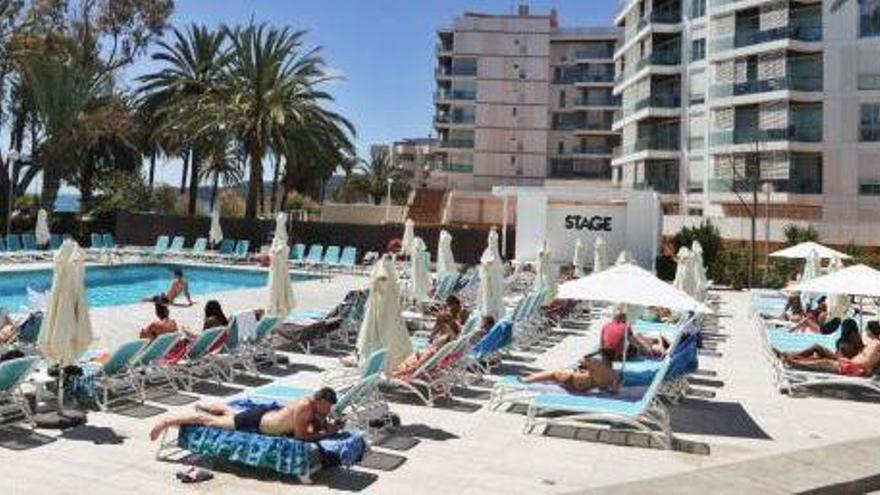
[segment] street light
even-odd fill
[[[11,236],[13,203],[14,185],[15,179],[14,175],[15,165],[20,156],[17,150],[12,149],[7,154],[7,162],[9,186],[8,185],[7,216],[7,221],[6,230],[7,240],[10,234]]]
[[[774,191],[773,183],[769,182],[765,182],[762,186],[762,191],[766,195],[765,214],[765,277],[769,270],[770,231],[770,206],[771,196]]]
[[[393,182],[393,178],[389,178],[386,180],[387,186],[387,190],[385,222],[388,223],[390,222],[391,198],[391,190]]]

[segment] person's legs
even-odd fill
[[[230,414],[211,416],[200,414],[191,415],[174,418],[166,418],[158,422],[150,432],[150,439],[153,441],[157,440],[166,429],[173,427],[188,425],[206,426],[230,430],[234,430],[234,415]]]
[[[533,373],[523,378],[522,381],[526,383],[545,382],[552,382],[561,384],[566,383],[571,375],[571,372],[566,370],[547,370],[549,371],[544,371]]]
[[[839,370],[839,362],[835,359],[809,359],[805,360],[799,359],[791,359],[789,362],[790,365],[798,369],[809,371],[815,371],[837,373]]]
[[[194,407],[197,411],[206,413],[212,415],[216,416],[229,415],[234,415],[234,410],[229,406],[225,404],[221,403],[212,403],[210,404],[198,404]]]

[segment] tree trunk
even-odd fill
[[[273,213],[276,213],[277,189],[279,178],[281,156],[276,154],[275,164],[274,165],[273,180],[271,190],[270,207],[270,211]]]
[[[192,153],[190,176],[189,198],[188,209],[188,216],[195,216],[198,197],[199,180],[200,156],[198,150],[194,149]]]
[[[248,194],[246,202],[246,210],[245,217],[249,219],[255,219],[258,211],[258,202],[260,199],[260,191],[262,188],[262,165],[261,161],[262,155],[259,144],[251,144],[249,147],[249,153],[250,165]]]
[[[211,195],[210,204],[210,209],[213,215],[214,207],[217,195],[219,184],[219,174],[215,172],[213,179],[212,191]]]
[[[154,188],[155,171],[156,163],[156,156],[157,154],[154,148],[151,153],[150,157],[149,180],[149,190],[152,192]]]
[[[184,195],[186,191],[187,178],[187,174],[189,166],[190,154],[189,150],[185,150],[183,157],[182,168],[182,173],[180,187],[180,196]]]
[[[57,194],[60,187],[60,178],[58,175],[55,167],[50,166],[43,169],[43,182],[41,196],[41,206],[50,211],[54,209],[54,205],[57,198]]]

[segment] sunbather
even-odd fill
[[[150,439],[156,441],[167,428],[186,425],[204,426],[272,436],[288,436],[305,441],[316,441],[335,433],[342,428],[343,423],[338,421],[329,422],[327,418],[337,400],[335,391],[326,387],[319,390],[312,395],[289,403],[283,407],[274,407],[267,405],[259,405],[237,413],[227,404],[216,404],[197,407],[198,413],[175,418],[167,418],[158,422],[150,432]]]
[[[155,303],[155,309],[156,321],[152,322],[140,331],[140,338],[152,340],[161,335],[166,333],[170,333],[178,331],[178,325],[176,321],[170,318],[168,306],[160,303]]]
[[[457,337],[460,333],[463,326],[469,317],[469,313],[463,309],[460,301],[456,296],[450,295],[446,300],[444,308],[437,313],[435,324],[431,336],[431,342],[444,340],[448,341]]]
[[[796,323],[788,331],[805,331],[826,334],[834,333],[842,321],[838,318],[829,318],[826,297],[822,296],[818,301],[815,307],[807,310],[800,315],[794,317],[790,320]]]
[[[601,349],[611,351],[614,360],[623,360],[625,343],[628,343],[627,350],[627,357],[642,356],[658,357],[664,355],[670,344],[662,335],[659,339],[653,339],[633,332],[627,321],[626,314],[622,312],[617,312],[611,322],[606,323],[601,330]]]
[[[785,353],[774,350],[777,356],[785,363],[795,368],[811,371],[818,371],[836,373],[843,375],[860,377],[872,374],[880,364],[880,326],[875,322],[869,323],[864,342],[859,334],[858,327],[853,320],[847,319],[841,327],[841,336],[837,342],[837,352],[833,353],[823,347],[815,345],[808,349],[797,353]]]
[[[805,312],[801,300],[800,293],[794,292],[788,296],[783,312],[780,316],[780,319],[786,320],[798,323],[805,317]]]
[[[188,283],[183,274],[182,270],[174,268],[172,282],[167,292],[161,293],[144,299],[143,302],[152,302],[166,304],[185,306],[191,306],[194,304],[190,295]],[[179,296],[183,296],[186,300],[186,304],[174,303]]]
[[[0,343],[6,343],[12,340],[15,335],[15,324],[8,314],[0,310],[1,315],[0,316]]]
[[[615,392],[620,388],[620,375],[613,369],[612,364],[614,357],[613,350],[603,348],[600,352],[600,358],[584,357],[575,370],[567,369],[537,372],[522,378],[523,382],[527,383],[546,382],[559,384],[571,392],[585,392],[596,389],[600,389]]]

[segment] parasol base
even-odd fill
[[[38,428],[55,429],[66,429],[75,427],[86,423],[86,413],[82,411],[70,409],[64,409],[60,410],[56,410],[43,413],[34,414],[34,420]]]

